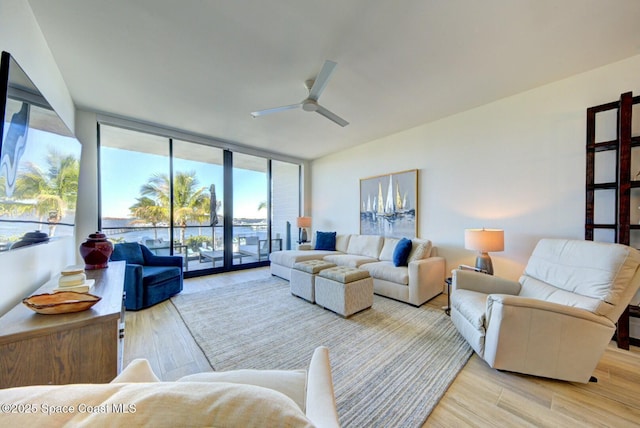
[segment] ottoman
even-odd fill
[[[290,286],[290,290],[292,294],[314,303],[315,301],[315,278],[317,273],[324,269],[335,267],[335,264],[321,260],[309,260],[295,263],[291,269]]]
[[[373,280],[370,276],[368,271],[356,268],[339,266],[322,270],[317,275],[315,283],[315,295],[316,303],[323,307],[341,315],[345,318],[355,313],[371,307],[373,303]]]

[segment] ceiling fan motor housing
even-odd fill
[[[304,111],[313,112],[317,110],[318,108],[318,104],[315,100],[307,99],[302,102],[302,107]]]

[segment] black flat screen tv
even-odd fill
[[[0,128],[2,138],[0,142],[0,252],[44,242],[51,238],[74,234],[81,147],[80,143],[11,55],[2,51],[0,69],[0,115],[3,119]]]

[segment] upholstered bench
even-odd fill
[[[315,303],[315,278],[317,273],[324,269],[335,267],[335,264],[321,260],[308,260],[295,263],[291,269],[290,288],[292,294],[302,298],[312,303]]]
[[[346,318],[355,313],[373,306],[373,279],[370,277],[369,272],[361,269],[343,266],[335,267],[321,270],[317,275],[315,279],[315,296],[316,304],[339,314]]]

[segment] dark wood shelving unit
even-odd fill
[[[585,239],[594,241],[594,231],[599,230],[614,230],[614,242],[631,245],[631,230],[640,230],[640,224],[631,224],[631,188],[640,188],[640,172],[633,175],[631,169],[632,149],[640,146],[640,136],[632,137],[632,119],[633,105],[640,103],[640,96],[633,97],[631,92],[621,94],[620,100],[596,106],[587,109],[586,150],[586,187],[585,226]],[[614,205],[614,222],[605,224],[595,222],[595,198],[597,191],[610,190],[615,190]],[[606,151],[615,151],[615,173],[616,181],[600,183],[595,183],[596,153]],[[636,307],[629,306],[621,316],[617,322],[616,340],[619,348],[629,349],[630,343],[636,346],[640,346],[640,340],[629,337],[629,316],[640,317],[640,310]],[[596,115],[608,111],[616,110],[617,120],[616,139],[602,142],[596,142]]]

